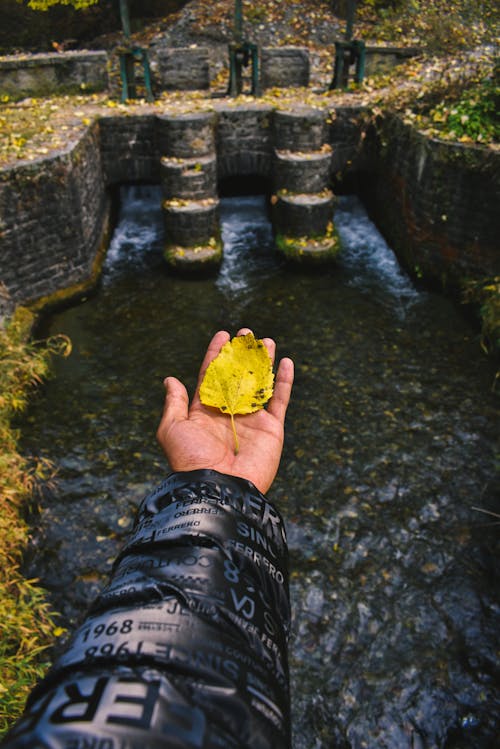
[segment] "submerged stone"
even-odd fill
[[[222,244],[220,240],[214,239],[206,244],[193,247],[172,246],[167,246],[164,251],[164,258],[170,267],[180,271],[193,272],[216,270],[219,267],[222,260]]]
[[[331,229],[325,235],[318,237],[309,236],[299,237],[292,237],[281,234],[276,235],[276,245],[278,250],[290,261],[301,264],[312,265],[319,265],[329,263],[335,261],[341,249],[341,244],[339,236],[335,230]]]

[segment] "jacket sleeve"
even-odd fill
[[[282,518],[272,504],[249,481],[207,470],[172,474],[142,502],[132,533],[114,566],[110,582],[93,605],[83,625],[75,633],[67,649],[31,695],[25,713],[2,743],[2,749],[286,749],[290,748],[289,689],[287,651],[290,618],[285,531]]]

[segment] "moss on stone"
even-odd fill
[[[184,247],[176,245],[167,245],[164,250],[163,256],[169,267],[182,272],[190,273],[209,272],[215,270],[219,267],[222,260],[222,242],[220,237],[213,237],[205,244],[189,247]]]
[[[323,235],[296,237],[291,237],[281,233],[276,234],[275,240],[277,249],[289,260],[295,263],[313,265],[326,264],[335,260],[341,249],[341,242],[338,234],[332,222],[328,227],[327,232]]]

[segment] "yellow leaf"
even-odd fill
[[[235,445],[234,454],[238,454],[239,446],[234,419],[235,414],[249,414],[260,410],[272,395],[274,376],[272,370],[272,361],[262,340],[255,338],[252,333],[235,337],[224,345],[216,358],[212,361],[207,369],[200,388],[200,400],[204,405],[214,407],[231,416]]]

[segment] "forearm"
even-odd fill
[[[211,471],[173,474],[143,501],[131,536],[114,567],[112,578],[61,658],[30,699],[27,713],[8,737],[5,748],[42,746],[81,749],[92,736],[98,749],[154,749],[162,747],[285,749],[290,745],[287,649],[289,614],[286,542],[282,520],[274,506],[247,481]]]

